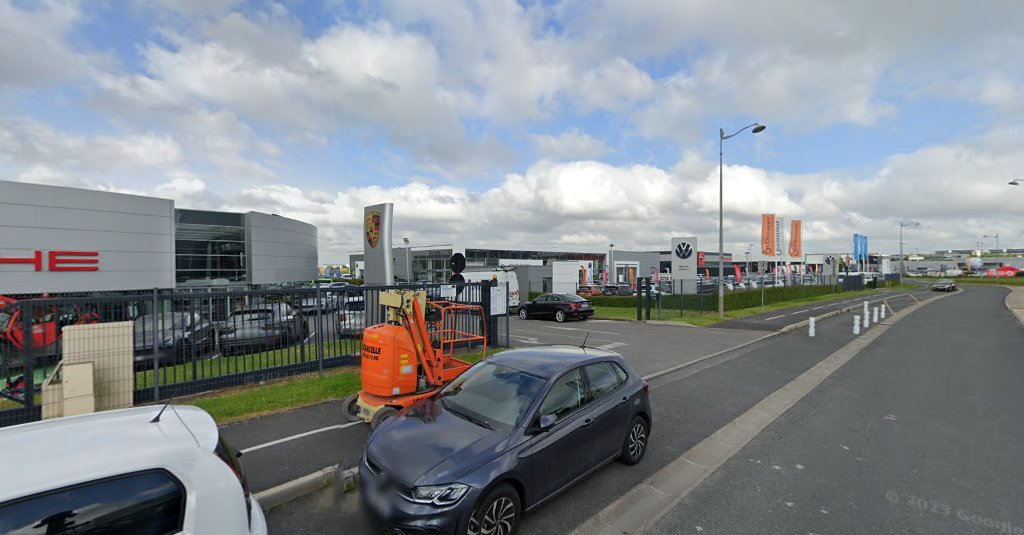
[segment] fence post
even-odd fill
[[[30,409],[34,406],[34,352],[32,330],[32,320],[34,316],[34,303],[30,300],[25,302],[21,309],[22,313],[21,315],[23,335],[23,341],[24,348],[22,352],[23,358],[23,376],[25,384],[24,406]]]
[[[643,288],[643,278],[637,278],[636,281],[637,294],[636,295],[636,317],[637,321],[643,321],[642,310]]]
[[[645,319],[650,321],[651,317],[651,278],[647,277],[648,278],[644,278],[644,283],[646,298],[645,297],[646,306],[646,310]]]
[[[324,356],[323,316],[322,314],[323,308],[323,304],[320,285],[316,283],[316,299],[317,321],[316,329],[317,333],[316,338],[318,346],[318,368],[319,376],[323,378],[324,372],[323,364]],[[302,345],[305,345],[306,341],[302,340]]]
[[[158,323],[159,290],[154,287],[152,301],[152,325],[153,329],[151,334],[153,346],[152,354],[153,362],[153,381],[154,401],[159,401],[160,397],[159,392],[159,351],[157,339]]]
[[[505,284],[506,288],[506,320],[505,324],[506,330],[506,342],[505,347],[511,347],[510,342],[510,318],[511,314],[510,297],[510,282],[507,280]]]

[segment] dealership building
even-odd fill
[[[0,181],[0,294],[74,293],[186,288],[257,288],[310,280],[318,275],[317,227],[297,220],[258,212],[236,213],[175,208],[172,200],[67,187]]]

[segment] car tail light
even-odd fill
[[[214,452],[220,460],[224,462],[239,480],[242,489],[247,511],[247,516],[251,524],[251,506],[250,491],[240,463],[238,459],[242,454],[233,448],[220,436]]]
[[[643,381],[643,391],[645,395],[645,396],[649,394],[649,384],[648,382],[645,378]]]
[[[572,303],[571,306],[572,309],[578,309],[580,305],[577,303]]]
[[[339,321],[341,321],[343,322],[347,320],[346,314],[344,313],[339,313],[338,316]]]

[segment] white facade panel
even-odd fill
[[[283,282],[314,280],[318,275],[317,230],[315,226],[278,216],[253,212],[245,213],[249,278],[251,284],[271,284]]]
[[[170,288],[175,286],[174,259],[174,210],[173,201],[139,196],[62,187],[0,181],[0,259],[32,257],[39,251],[43,261],[40,265],[7,263],[0,260],[0,293],[14,294],[52,292],[78,292]],[[58,271],[62,266],[49,262],[51,251],[74,251],[95,254],[96,264],[68,264],[63,267],[95,267],[95,271]]]

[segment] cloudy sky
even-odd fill
[[[340,262],[361,245],[361,210],[366,203],[395,202],[395,240],[504,247],[603,251],[611,241],[623,249],[667,249],[670,235],[698,234],[701,250],[717,248],[717,137],[759,120],[769,127],[761,134],[744,133],[725,142],[725,248],[741,253],[759,240],[760,212],[803,219],[807,252],[849,251],[853,232],[871,235],[871,251],[894,252],[900,218],[922,223],[905,236],[908,251],[996,245],[1024,247],[1024,188],[1006,185],[1024,172],[1024,1],[994,0],[988,2],[763,0],[573,0],[555,1],[383,0],[257,1],[215,0],[0,1],[0,178],[172,197],[179,207],[265,211],[305,220],[320,227],[321,262]]]

